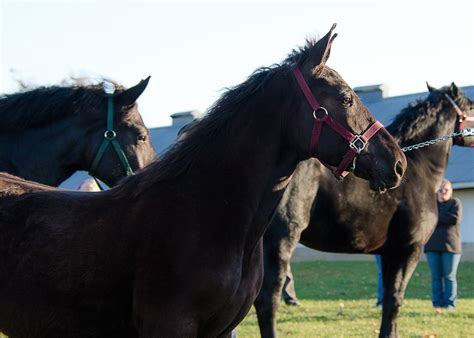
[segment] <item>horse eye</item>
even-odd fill
[[[138,140],[143,142],[147,140],[147,136],[145,135],[139,135],[138,138]]]
[[[349,107],[353,105],[353,102],[352,97],[345,96],[347,97],[344,97],[342,102],[344,105]]]

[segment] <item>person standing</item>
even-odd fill
[[[432,287],[432,304],[438,313],[443,309],[454,310],[457,296],[457,270],[461,255],[460,225],[462,216],[462,208],[460,200],[456,198],[452,198],[452,186],[449,180],[444,178],[437,193],[438,222],[434,231],[424,248],[425,253],[431,273]]]

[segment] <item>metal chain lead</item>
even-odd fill
[[[439,137],[432,140],[426,141],[420,143],[405,147],[401,149],[404,152],[406,152],[418,149],[442,142],[454,137],[460,136],[467,137],[474,136],[474,128],[465,128],[451,134]],[[449,95],[445,94],[445,96],[451,104],[456,111],[460,120],[459,121],[462,126],[462,122],[466,119],[466,115],[463,112]]]
[[[404,152],[406,152],[414,150],[432,145],[436,144],[440,142],[446,141],[451,138],[463,135],[466,136],[464,130],[460,130],[462,131],[450,133],[452,134],[439,137],[432,140],[426,141],[416,144],[410,146],[404,147],[401,150]],[[469,129],[467,129],[467,133],[471,134],[470,133]]]

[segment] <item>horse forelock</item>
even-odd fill
[[[320,39],[314,36],[310,36],[306,38],[306,42],[304,46],[297,47],[292,50],[285,59],[282,64],[286,64],[292,67],[305,63],[310,56],[311,49],[315,46]]]

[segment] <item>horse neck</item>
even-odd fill
[[[1,139],[2,159],[0,162],[0,170],[6,171],[17,176],[51,186],[56,186],[72,175],[77,170],[83,169],[81,165],[82,159],[81,143],[77,133],[77,128],[72,128],[69,120],[61,119],[55,123],[51,123],[47,127],[26,129],[19,137],[18,133],[3,135]]]
[[[296,157],[290,157],[287,150],[282,144],[282,114],[276,114],[274,109],[267,107],[256,107],[250,111],[246,111],[241,120],[242,124],[237,123],[232,129],[232,133],[221,133],[214,141],[216,146],[210,145],[206,146],[207,157],[198,158],[195,170],[191,170],[186,174],[194,180],[201,180],[203,185],[208,185],[208,179],[212,178],[214,187],[207,192],[212,196],[219,195],[229,200],[221,202],[222,215],[236,215],[248,213],[245,217],[252,217],[253,219],[242,219],[234,223],[237,228],[242,229],[242,222],[254,223],[256,218],[269,220],[276,206],[277,200],[281,199],[280,193],[285,186],[286,178],[290,177],[296,166]],[[263,111],[272,112],[267,116],[259,113]],[[247,123],[243,121],[253,119],[252,123]],[[257,221],[254,226],[258,227],[261,222]],[[209,173],[204,178],[202,172]]]
[[[410,166],[416,166],[416,170],[420,173],[417,174],[423,176],[432,183],[433,190],[435,188],[444,176],[448,163],[452,141],[448,140],[447,142],[442,142],[438,144],[416,150],[414,150],[415,153],[406,155]]]
[[[282,129],[285,125],[282,113],[287,109],[281,95],[271,95],[268,100],[262,99],[255,103],[248,103],[245,109],[241,110],[227,122],[227,127],[215,130],[212,137],[205,140],[192,153],[193,158],[188,170],[177,177],[167,180],[160,179],[150,184],[168,192],[163,198],[174,200],[184,206],[182,212],[195,215],[192,219],[200,221],[199,236],[223,232],[222,241],[228,240],[225,247],[229,249],[244,246],[251,250],[262,235],[275,210],[297,162],[296,156],[282,144]],[[182,142],[200,142],[192,134]],[[148,190],[151,195],[157,192],[151,186]],[[170,160],[165,155],[163,166]],[[136,178],[138,182],[140,173]]]
[[[436,144],[426,147],[414,150],[406,154],[409,162],[413,162],[410,165],[423,168],[421,175],[427,175],[432,183],[434,187],[440,182],[446,170],[448,163],[450,151],[452,144],[452,140],[448,139],[447,141],[442,141]],[[445,112],[441,120],[432,118],[432,122],[425,130],[425,132],[418,137],[416,142],[421,142],[431,140],[443,136],[448,135],[454,131],[456,118],[454,114],[449,115],[449,112]],[[407,141],[405,145],[411,145]],[[440,116],[441,112],[435,115]]]

